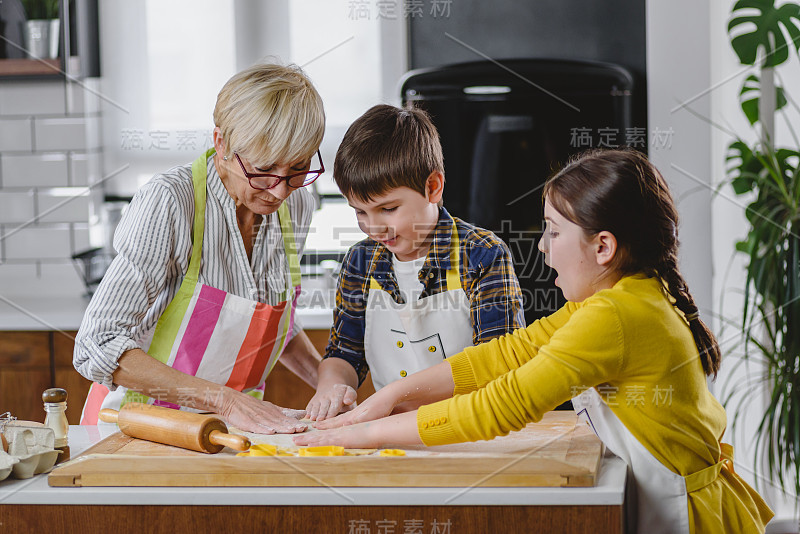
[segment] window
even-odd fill
[[[406,68],[404,16],[353,18],[351,2],[344,0],[285,0],[266,3],[241,0],[147,0],[143,2],[102,2],[99,21],[101,27],[104,156],[106,174],[122,170],[104,185],[108,196],[130,196],[156,173],[192,160],[199,152],[211,146],[212,114],[218,91],[233,74],[263,58],[274,57],[283,62],[300,64],[314,82],[326,105],[327,127],[321,150],[328,171],[315,183],[314,191],[321,199],[321,208],[315,215],[307,245],[309,251],[343,252],[361,237],[353,211],[340,195],[332,179],[335,152],[348,126],[369,107],[380,102],[399,103],[398,84]]]
[[[336,151],[349,125],[370,107],[381,102],[399,104],[399,80],[406,69],[404,33],[405,21],[400,12],[393,17],[383,16],[355,17],[353,11],[353,2],[348,0],[296,0],[289,3],[290,43],[289,60],[301,66],[314,82],[325,103],[327,126],[322,152],[328,171],[315,183],[317,192],[321,195],[322,203],[312,222],[312,230],[309,234],[307,248],[311,250],[344,252],[349,246],[363,238],[364,234],[358,229],[354,212],[341,196],[333,180],[333,164]]]

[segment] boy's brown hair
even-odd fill
[[[416,108],[400,108],[389,105],[376,105],[368,110],[349,127],[337,152],[334,164],[334,180],[345,197],[353,197],[361,201],[370,201],[373,197],[381,195],[394,188],[405,186],[424,195],[427,178],[433,172],[444,172],[442,149],[437,131],[426,112]]]

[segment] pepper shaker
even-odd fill
[[[68,436],[69,424],[65,414],[66,408],[67,394],[66,390],[59,388],[52,388],[44,391],[42,395],[42,399],[44,403],[44,409],[47,414],[44,424],[48,427],[53,429],[55,436],[55,441],[54,445],[55,449],[62,451],[57,461],[62,462],[69,459],[70,452],[68,444]]]

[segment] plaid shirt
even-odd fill
[[[444,208],[440,208],[439,220],[434,230],[431,247],[418,277],[424,286],[420,299],[447,290],[446,273],[450,266],[450,248],[452,225],[455,220],[459,238],[460,281],[470,303],[470,316],[473,327],[473,344],[479,344],[525,326],[521,292],[510,253],[505,243],[492,233],[450,216]],[[339,357],[349,362],[357,372],[360,385],[368,372],[364,346],[367,301],[371,276],[398,303],[404,303],[393,269],[391,252],[382,244],[368,238],[351,247],[344,260],[338,282],[333,324],[325,357]]]

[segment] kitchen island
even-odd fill
[[[94,487],[65,488],[49,487],[46,474],[26,480],[7,479],[0,483],[0,524],[6,532],[24,532],[43,529],[59,532],[99,532],[109,529],[115,532],[205,532],[239,527],[254,528],[267,532],[415,533],[470,533],[539,531],[544,532],[622,532],[626,467],[621,460],[607,455],[603,460],[596,486],[587,488],[529,487],[498,488],[478,487],[443,488],[391,487]],[[116,425],[102,424],[98,426],[70,426],[71,456],[76,457],[91,446],[117,431]]]

